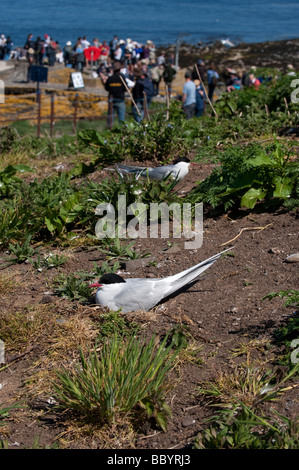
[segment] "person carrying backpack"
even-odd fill
[[[176,70],[170,65],[172,64],[166,63],[168,64],[163,64],[164,68],[163,77],[165,83],[168,88],[169,97],[171,94],[171,89],[172,81],[173,81],[176,74]]]
[[[216,71],[215,69],[215,65],[212,63],[208,69],[207,72],[208,92],[208,96],[211,102],[213,102],[213,97],[214,91],[217,85],[219,77],[219,75]]]

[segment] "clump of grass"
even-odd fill
[[[118,312],[110,312],[101,314],[99,318],[100,319],[99,330],[98,341],[103,340],[112,336],[116,333],[122,337],[127,336],[127,337],[131,335],[133,329],[136,333],[139,328],[136,322],[129,322],[125,317]]]
[[[270,416],[266,417],[262,414],[257,414],[243,404],[241,409],[233,409],[232,411],[224,413],[223,411],[214,416],[209,421],[213,423],[206,429],[199,433],[194,443],[193,448],[198,449],[299,449],[299,419],[291,420],[284,416],[276,414],[278,418]]]
[[[196,364],[201,365],[204,361],[198,356],[202,349],[202,345],[198,344],[191,335],[187,326],[183,324],[178,324],[170,331],[169,336],[169,340],[172,344],[175,349],[179,349],[180,351],[177,361],[179,366],[187,362]]]
[[[5,425],[5,421],[2,420],[6,418],[9,416],[9,412],[14,408],[18,407],[19,406],[17,403],[9,406],[5,406],[5,408],[3,402],[0,407],[0,427],[4,427]],[[0,449],[6,449],[8,448],[8,444],[7,440],[2,439],[0,435]]]
[[[65,369],[57,372],[58,382],[53,384],[56,398],[63,408],[75,410],[82,415],[99,423],[111,425],[117,421],[129,419],[139,418],[146,413],[147,417],[153,417],[163,430],[166,430],[167,420],[172,413],[164,398],[170,385],[167,381],[167,375],[174,366],[177,352],[173,351],[172,345],[166,347],[167,338],[157,347],[155,346],[156,338],[154,334],[148,343],[141,339],[137,339],[134,335],[125,340],[115,333],[112,338],[104,344],[100,351],[96,348],[85,357],[80,349],[80,364],[70,371]]]
[[[15,284],[12,276],[0,274],[0,295],[1,297],[10,292],[14,289]]]
[[[298,372],[299,366],[293,368],[281,379],[278,370],[269,369],[264,366],[247,365],[245,366],[236,367],[233,373],[220,373],[216,381],[207,383],[206,385],[199,388],[199,392],[210,399],[212,405],[225,409],[230,409],[236,406],[240,402],[247,406],[253,407],[265,401],[274,401],[278,399],[286,389],[285,382]]]
[[[240,342],[240,344],[231,351],[233,357],[236,357],[245,355],[246,357],[246,362],[249,363],[253,354],[259,353],[263,355],[267,353],[270,348],[271,344],[269,340],[267,339],[253,339],[246,342]]]
[[[58,326],[52,338],[51,350],[53,355],[55,350],[61,356],[63,350],[65,354],[70,351],[77,351],[79,347],[85,350],[85,345],[90,344],[95,338],[98,331],[97,329],[89,317],[85,314],[68,317],[67,319],[62,317],[57,319]]]
[[[76,361],[78,358],[78,347],[85,353],[91,348],[95,341],[98,334],[98,329],[96,323],[88,316],[89,310],[78,305],[75,314],[73,310],[70,316],[68,311],[49,307],[48,315],[43,315],[44,331],[43,336],[38,338],[41,354],[39,354],[34,364],[28,369],[28,377],[26,381],[26,394],[32,398],[43,396],[52,397],[52,383],[56,378],[56,370],[71,361]]]
[[[45,332],[45,319],[40,309],[32,308],[27,308],[17,311],[12,314],[1,317],[0,338],[5,342],[6,346],[12,349],[20,351],[27,347],[32,343],[36,342],[39,338],[43,336]],[[43,307],[44,310],[47,307]]]

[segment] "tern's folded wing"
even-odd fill
[[[154,307],[164,296],[164,292],[168,289],[168,282],[164,279],[141,279],[135,278],[135,279],[126,279],[126,288],[124,289],[115,296],[113,300],[123,312],[127,312],[139,310],[143,310],[147,311]]]

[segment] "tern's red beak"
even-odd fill
[[[197,165],[197,163],[195,162],[191,162],[191,165]]]
[[[92,288],[90,287],[96,287],[97,288],[103,286],[97,282],[94,283],[89,285],[88,287]]]

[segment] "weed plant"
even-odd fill
[[[214,207],[222,207],[224,211],[236,206],[253,209],[259,201],[267,202],[274,199],[280,204],[291,199],[295,205],[299,198],[299,162],[290,159],[292,151],[279,142],[274,136],[273,144],[267,148],[257,144],[244,147],[240,146],[231,147],[218,155],[221,166],[213,170],[212,174],[198,185],[188,196],[188,200],[192,202],[202,202]]]
[[[145,340],[137,339],[133,334],[128,340],[115,334],[112,338],[104,344],[101,349],[96,348],[85,357],[80,350],[80,364],[71,371],[65,370],[57,372],[58,383],[53,384],[56,396],[63,408],[71,409],[90,419],[95,420],[100,424],[111,424],[129,419],[140,420],[145,411],[148,418],[153,417],[165,431],[167,424],[167,419],[172,413],[166,402],[165,395],[169,385],[166,380],[168,375],[175,363],[176,352],[172,351],[172,345],[166,347],[167,338],[157,347],[155,346],[156,336],[152,337],[147,344]]]
[[[298,419],[292,420],[273,411],[274,416],[266,416],[262,413],[256,413],[242,404],[240,409],[235,409],[228,411],[222,411],[213,416],[208,422],[213,422],[204,431],[200,432],[193,445],[194,449],[299,449],[299,423]]]

